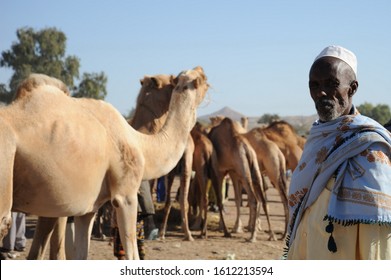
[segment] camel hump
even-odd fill
[[[42,74],[33,73],[28,76],[25,80],[20,83],[16,92],[14,99],[17,99],[27,95],[33,91],[35,89],[41,86],[53,86],[57,88],[62,91],[65,95],[70,95],[70,93],[67,87],[61,80]]]

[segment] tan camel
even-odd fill
[[[157,75],[153,76],[145,76],[140,80],[141,88],[137,98],[135,112],[133,117],[126,121],[134,128],[140,132],[147,134],[155,134],[162,128],[167,118],[172,92],[175,86],[175,76],[171,75]],[[46,229],[44,228],[45,224],[39,222],[37,231],[42,238],[35,237],[29,254],[28,259],[41,259],[43,258],[48,237],[42,237],[50,234],[53,230],[51,225],[57,221],[48,221],[48,217],[44,219],[48,225]],[[191,160],[193,151],[193,143],[189,141],[186,147],[182,160],[184,167],[182,170],[181,188],[184,189],[189,185],[191,168],[191,161],[189,162],[189,155]],[[176,172],[174,168],[167,176],[167,181],[165,213],[160,231],[160,236],[163,240],[166,229],[167,223],[172,203],[170,199],[170,192]],[[187,202],[186,190],[181,192],[180,203],[181,201],[182,225],[185,235],[185,240],[193,240],[188,224],[188,219],[187,212],[188,206],[186,206]],[[52,244],[50,254],[50,259],[62,259],[66,256],[63,254],[58,254],[63,250],[58,250],[54,244]],[[63,226],[65,222],[61,221],[58,225]]]
[[[130,125],[140,132],[147,134],[155,134],[162,128],[167,118],[169,105],[172,93],[175,86],[174,79],[176,78],[172,75],[157,75],[155,76],[146,76],[140,80],[141,88],[136,103],[136,107],[134,115],[131,119],[127,120]],[[54,233],[58,235],[57,231],[64,231],[61,227],[65,227],[64,221],[57,222],[55,218],[51,221],[47,218],[45,218],[45,223],[37,222],[37,228],[29,254],[27,259],[43,259],[48,237],[53,233],[53,224],[57,225],[62,229],[56,228],[54,229]],[[64,259],[65,255],[62,250],[58,250],[54,240],[51,244],[50,259]],[[63,246],[65,244],[60,243],[59,246]],[[57,252],[62,252],[59,254],[55,253]]]
[[[166,121],[170,102],[173,90],[175,85],[171,82],[175,77],[168,75],[158,75],[154,76],[146,76],[140,81],[142,86],[137,99],[137,104],[135,113],[130,123],[134,128],[141,132],[149,134],[157,133],[163,126]],[[182,222],[182,226],[185,236],[184,240],[194,241],[189,227],[188,216],[188,195],[192,169],[192,163],[194,147],[193,141],[189,133],[186,147],[182,158],[178,163],[181,167],[180,194],[180,203]],[[171,172],[167,174],[165,181],[166,191],[166,198],[164,210],[164,215],[159,234],[161,239],[165,238],[168,219],[172,205],[171,196],[171,189],[177,170],[174,168]]]
[[[247,133],[243,134],[253,147],[257,155],[258,162],[262,175],[267,175],[272,184],[279,192],[284,209],[285,219],[285,229],[281,239],[285,239],[286,235],[289,216],[287,193],[288,193],[288,187],[286,179],[286,162],[284,155],[275,143],[267,138],[262,128],[254,128]],[[237,202],[238,211],[240,211],[240,203]],[[241,226],[240,221],[237,221],[239,230]],[[238,218],[239,220],[239,213]]]
[[[0,110],[0,143],[2,159],[0,164],[1,222],[1,240],[9,227],[11,210],[24,212],[46,217],[75,216],[75,237],[76,259],[87,259],[90,236],[94,214],[103,203],[110,199],[116,209],[121,239],[125,240],[124,245],[127,258],[138,259],[136,240],[137,191],[142,179],[152,179],[165,174],[174,167],[186,147],[188,134],[195,123],[196,108],[203,99],[208,87],[202,70],[195,69],[181,73],[170,104],[169,115],[162,131],[153,136],[140,133],[131,128],[118,111],[105,102],[85,99],[76,99],[65,96],[58,87],[50,83],[38,83],[39,77],[34,75],[22,82],[18,90],[20,97],[10,105]],[[178,136],[168,138],[169,134]]]
[[[296,167],[300,159],[305,141],[305,139],[297,134],[292,126],[288,123],[284,121],[275,121],[270,124],[264,128],[264,132],[268,138],[276,143],[283,153],[286,159],[287,163],[287,169],[291,169],[293,171]]]
[[[257,208],[261,203],[266,215],[269,228],[270,240],[276,240],[274,233],[271,227],[270,219],[265,197],[265,193],[256,154],[254,150],[246,138],[235,130],[233,121],[228,118],[224,118],[218,126],[212,128],[208,136],[213,144],[212,165],[212,183],[216,194],[220,215],[220,219],[224,232],[224,236],[230,236],[226,227],[223,214],[222,195],[221,189],[223,178],[227,173],[231,177],[235,190],[236,196],[240,185],[247,191],[250,210],[250,226],[251,234],[250,241],[256,241],[256,230]]]

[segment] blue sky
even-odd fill
[[[302,115],[312,115],[316,112],[308,91],[308,71],[316,55],[325,47],[332,44],[341,45],[353,51],[358,59],[358,74],[359,88],[354,98],[354,104],[359,105],[365,102],[391,105],[391,1],[299,1],[245,1],[214,0],[164,1],[97,1],[69,0],[65,1],[43,0],[26,1],[16,0],[2,0],[0,4],[0,51],[8,50],[16,39],[16,29],[23,27],[32,27],[37,30],[49,27],[56,27],[67,35],[67,55],[76,55],[81,61],[80,73],[104,71],[108,78],[106,101],[114,105],[124,115],[133,108],[140,87],[139,80],[145,75],[164,74],[176,74],[183,70],[200,65],[204,68],[211,86],[207,100],[199,107],[198,115],[208,114],[227,106],[248,116],[259,116],[266,113],[277,114],[281,116]],[[0,68],[0,83],[8,83],[12,73],[10,69]]]

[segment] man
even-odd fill
[[[350,51],[339,46],[328,46],[316,58],[309,72],[309,87],[319,118],[312,127],[300,161],[292,176],[289,194],[290,218],[286,257],[290,259],[391,259],[391,135],[385,128],[373,120],[361,115],[352,104],[352,98],[358,89],[356,56]]]

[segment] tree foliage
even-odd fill
[[[66,56],[66,35],[55,28],[48,28],[37,31],[29,27],[18,29],[16,33],[17,37],[17,41],[13,43],[10,49],[2,52],[0,60],[0,67],[6,67],[11,68],[14,72],[9,83],[9,91],[3,84],[0,94],[0,99],[5,100],[10,100],[16,90],[19,83],[32,73],[42,73],[62,80],[74,94],[81,95],[88,97],[97,97],[102,100],[106,95],[106,85],[107,79],[104,73],[96,74],[83,74],[82,79],[79,86],[75,86],[75,82],[79,77],[80,59],[75,56]],[[95,91],[89,92],[90,88]]]
[[[383,125],[388,122],[391,118],[391,112],[390,107],[386,104],[379,104],[375,106],[370,103],[366,102],[365,103],[358,106],[357,107],[358,110],[361,114],[371,118]]]
[[[104,74],[103,72],[102,72],[98,74],[96,73],[84,73],[83,76],[82,80],[78,87],[74,90],[74,92],[73,96],[76,97],[85,97],[97,99],[102,99],[102,100],[106,97],[107,93],[106,88],[107,78]]]
[[[277,114],[266,114],[262,115],[258,120],[257,123],[259,123],[268,124],[274,121],[280,120],[280,116]]]

